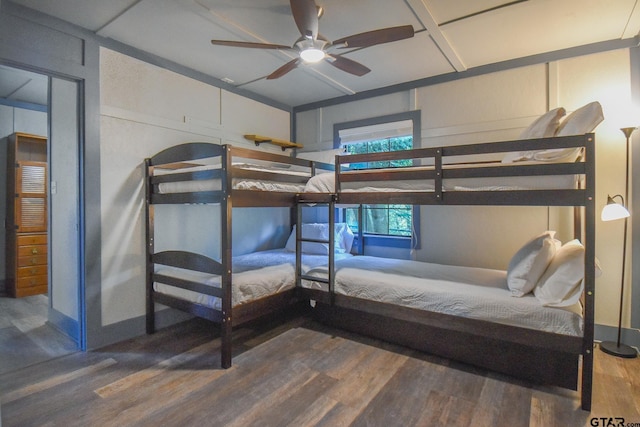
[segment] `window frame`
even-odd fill
[[[409,111],[339,123],[334,123],[333,128],[333,148],[336,149],[341,146],[340,131],[343,130],[364,127],[374,125],[412,120],[412,134],[413,148],[418,148],[421,144],[421,110],[413,110]],[[370,245],[394,248],[419,249],[420,235],[420,205],[413,205],[412,218],[412,236],[400,236],[369,234],[363,232],[363,237],[365,245],[370,244]],[[340,212],[341,217],[344,212]]]

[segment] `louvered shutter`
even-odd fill
[[[47,200],[46,177],[47,173],[46,169],[47,165],[45,162],[21,161],[17,163],[16,178],[16,195],[15,214],[17,229],[18,232],[34,232],[47,230]]]

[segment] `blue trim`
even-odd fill
[[[370,245],[371,246],[375,246],[392,248],[405,249],[411,249],[411,243],[412,239],[411,237],[395,236],[386,236],[370,234],[364,234],[365,248]]]
[[[605,325],[595,324],[594,335],[594,340],[599,342],[602,341],[610,341],[617,342],[617,327],[613,327]],[[640,331],[636,329],[629,329],[623,328],[621,332],[621,343],[640,349]]]
[[[360,92],[352,95],[347,95],[293,107],[294,113],[298,113],[331,106],[390,94],[476,76],[532,65],[540,64],[563,59],[608,51],[620,49],[633,48],[639,45],[640,37],[635,35],[633,38],[623,39],[617,39],[580,46],[526,57],[470,68],[465,71],[448,73],[416,80]]]
[[[48,113],[48,106],[46,105],[32,103],[20,101],[11,100],[6,98],[0,98],[0,105],[8,106],[10,107]]]
[[[78,203],[77,207],[78,231],[78,273],[78,307],[80,323],[79,339],[80,348],[84,351],[87,347],[86,340],[87,320],[86,318],[87,312],[85,303],[86,299],[86,283],[84,271],[86,263],[86,247],[85,238],[86,222],[83,214],[85,203],[85,158],[84,154],[85,140],[85,130],[86,116],[85,101],[86,97],[85,80],[76,82],[78,92],[77,109],[77,118],[79,126],[78,133],[78,142],[77,146],[78,152]]]
[[[80,232],[80,245],[82,249],[81,295],[82,301],[81,312],[84,316],[82,320],[82,338],[83,350],[89,349],[93,340],[99,340],[103,329],[102,308],[102,283],[101,270],[102,262],[101,225],[100,162],[100,128],[101,118],[100,111],[99,44],[91,39],[87,39],[85,43],[84,54],[87,78],[83,79],[82,90],[83,95],[82,104],[83,111],[81,127],[82,137],[80,154],[82,161],[80,168],[81,178],[82,199],[79,225],[83,227]]]
[[[81,348],[78,339],[80,332],[79,322],[75,321],[64,314],[56,310],[49,306],[48,317],[48,323],[52,326],[59,330],[70,338],[74,340],[79,349]]]

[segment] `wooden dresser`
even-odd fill
[[[40,136],[21,133],[9,135],[7,147],[7,166],[6,275],[7,292],[12,296],[17,297],[47,293],[48,285],[47,199],[47,139]]]

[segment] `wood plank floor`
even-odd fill
[[[75,352],[77,348],[75,342],[54,328],[47,322],[48,304],[48,298],[44,295],[36,295],[23,298],[0,297],[0,374],[10,372],[48,360]]]
[[[219,369],[219,340],[213,326],[197,318],[156,333],[86,353],[79,352],[0,375],[0,394],[2,426],[290,426],[590,426],[591,417],[624,417],[627,423],[640,423],[640,359],[618,359],[596,350],[595,359],[593,412],[582,412],[577,393],[561,389],[539,387],[475,368],[327,327],[303,316],[276,323],[264,323],[234,331],[235,354],[233,367],[227,370]]]

